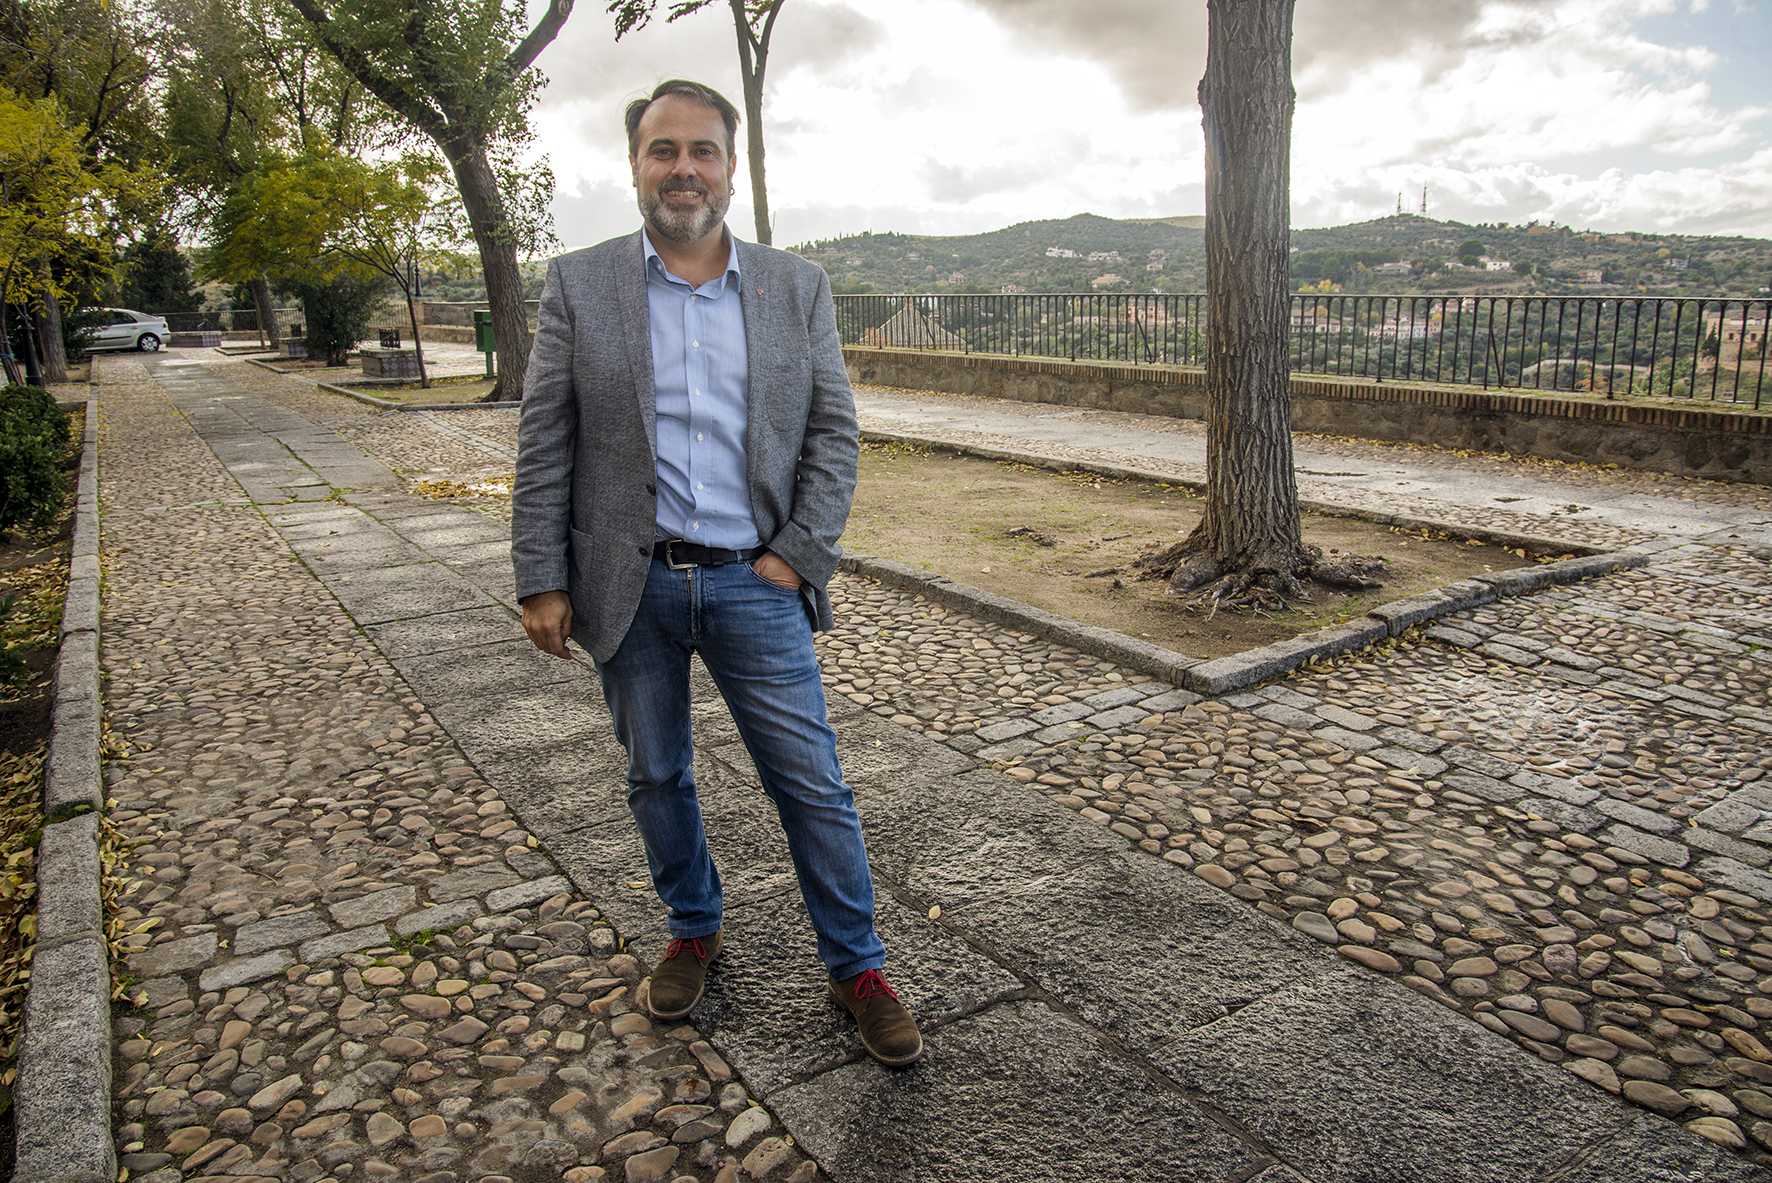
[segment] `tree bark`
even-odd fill
[[[251,280],[250,286],[257,313],[261,344],[275,348],[279,346],[280,331],[276,317],[274,302],[267,275],[260,273]]]
[[[1294,0],[1209,0],[1207,70],[1199,88],[1205,134],[1206,280],[1207,491],[1204,518],[1191,536],[1156,559],[1173,568],[1172,588],[1181,593],[1234,574],[1240,586],[1220,588],[1229,595],[1259,584],[1283,596],[1299,594],[1294,575],[1310,565],[1302,544],[1290,433],[1289,332],[1289,147],[1294,95],[1289,68]]]
[[[498,232],[504,220],[503,202],[483,146],[475,139],[443,145],[451,165],[481,258],[496,347],[497,380],[488,401],[521,399],[531,341],[523,301],[522,278],[512,243],[500,240]]]
[[[38,318],[39,334],[43,349],[43,373],[46,381],[53,384],[69,382],[60,306],[52,285],[53,280],[50,261],[45,257],[37,261],[37,277],[41,287],[44,310]]]
[[[746,125],[748,168],[754,209],[756,242],[772,246],[772,227],[765,180],[765,148],[762,124],[762,101],[770,38],[775,18],[784,0],[778,0],[769,11],[760,37],[753,37],[745,7],[745,0],[729,0],[733,12],[738,46]]]
[[[415,299],[411,288],[403,284],[402,288],[406,299],[409,321],[413,336],[416,363],[418,367],[421,381],[421,389],[428,389],[430,386],[426,364],[424,359],[416,311]]]

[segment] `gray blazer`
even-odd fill
[[[656,520],[656,416],[642,235],[636,233],[556,258],[549,265],[523,394],[513,503],[512,550],[517,597],[564,588],[573,608],[572,638],[600,661],[612,657],[634,619],[649,567]],[[799,574],[815,628],[830,628],[832,620],[826,585],[836,569],[857,472],[858,429],[825,272],[797,256],[740,240],[737,244],[748,363],[746,451],[751,507],[760,539]]]

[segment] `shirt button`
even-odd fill
[[[699,442],[703,440],[703,433],[697,433],[697,441]]]
[[[696,486],[698,491],[702,490],[705,486],[699,481]]]
[[[692,348],[699,348],[699,341],[692,341]]]
[[[699,530],[700,522],[692,522],[692,530]]]

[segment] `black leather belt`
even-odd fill
[[[652,554],[652,559],[666,562],[673,570],[680,570],[695,566],[716,566],[740,562],[749,562],[763,555],[767,548],[762,546],[741,550],[732,550],[712,548],[690,543],[680,539],[656,541]]]

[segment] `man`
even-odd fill
[[[539,649],[564,658],[568,636],[592,654],[628,765],[628,799],[674,939],[651,977],[649,1008],[662,1021],[684,1017],[697,1002],[722,939],[721,882],[707,847],[691,767],[689,656],[697,652],[723,695],[784,829],[834,999],[856,1018],[865,1050],[886,1065],[908,1065],[923,1053],[917,1024],[882,977],[883,948],[873,926],[873,889],[852,791],[842,780],[811,635],[832,622],[826,583],[835,572],[856,476],[858,432],[825,273],[794,256],[733,239],[723,221],[733,189],[737,111],[705,85],[673,79],[626,109],[630,161],[644,227],[638,233],[555,259],[549,266],[523,399],[511,545],[525,630]]]

